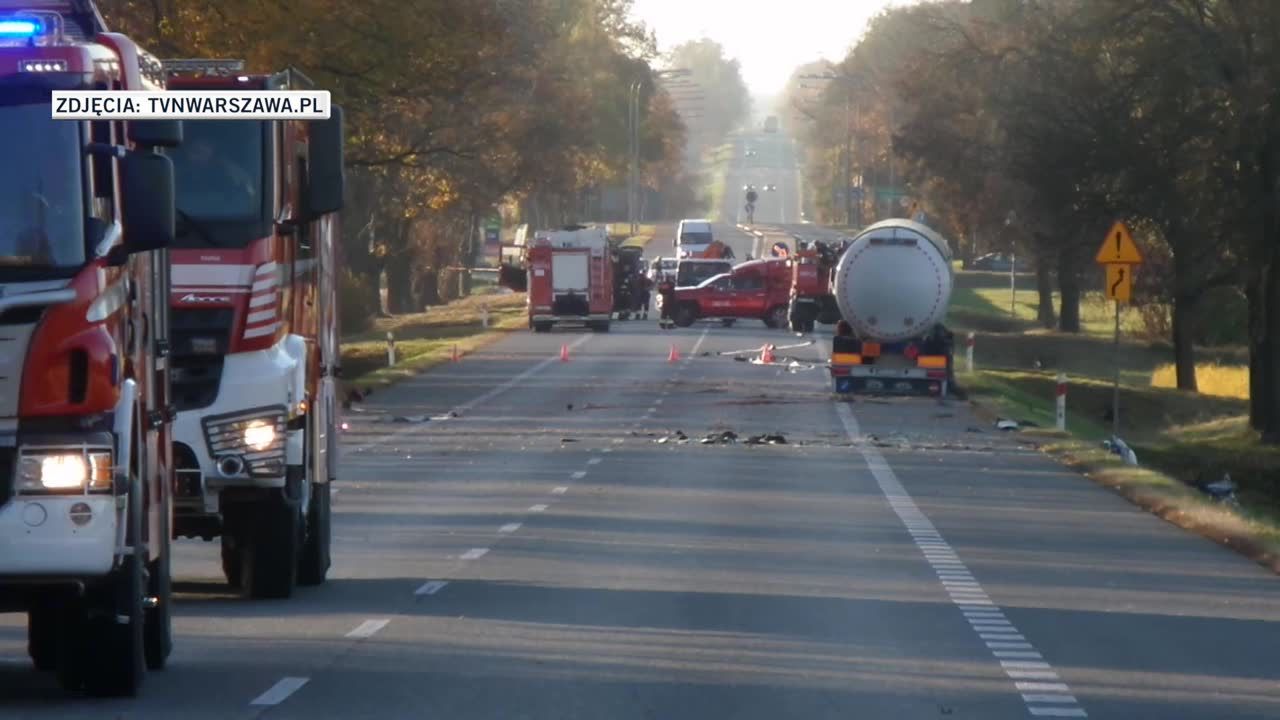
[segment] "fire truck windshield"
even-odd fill
[[[26,276],[33,272],[62,274],[86,263],[85,207],[84,148],[80,123],[51,120],[50,92],[48,88],[7,86],[0,91],[0,134],[10,139],[3,144],[7,170],[0,174],[0,276]]]
[[[179,247],[242,247],[264,235],[267,215],[264,175],[264,123],[238,120],[209,120],[184,123],[184,139],[180,146],[169,151],[175,169],[176,203],[179,214],[178,237],[175,245]]]

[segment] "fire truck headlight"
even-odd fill
[[[32,491],[76,491],[109,489],[111,485],[111,466],[112,458],[109,452],[69,452],[61,453],[23,455],[19,490]]]
[[[263,451],[270,447],[275,439],[275,429],[273,425],[260,420],[255,420],[246,426],[244,432],[244,443],[255,451]]]

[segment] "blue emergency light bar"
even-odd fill
[[[0,37],[9,38],[25,38],[38,36],[44,33],[44,23],[36,19],[0,19]]]

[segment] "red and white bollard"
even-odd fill
[[[394,336],[392,332],[388,331],[386,334],[386,343],[388,366],[390,367],[395,365],[396,361],[396,353]]]
[[[975,333],[971,332],[967,334],[966,341],[966,367],[968,373],[973,373],[975,369],[974,365]]]
[[[1056,426],[1059,431],[1066,431],[1066,401],[1067,383],[1065,373],[1059,373],[1057,377],[1056,390]]]

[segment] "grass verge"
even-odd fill
[[[380,388],[417,374],[433,366],[450,361],[455,347],[460,355],[466,355],[494,341],[507,331],[528,326],[524,294],[472,296],[420,313],[378,319],[371,330],[345,339],[342,343],[344,396],[346,388]],[[387,368],[386,332],[393,332],[395,339],[397,365]],[[482,327],[483,308],[489,311],[489,328]]]
[[[1110,333],[1091,318],[1087,300],[1083,308],[1084,332],[1075,335],[1036,329],[1034,287],[1026,289],[1027,305],[1009,313],[1008,275],[960,273],[949,322],[957,333],[974,332],[977,372],[958,376],[980,416],[1014,418],[1031,427],[1023,432],[1045,438],[1042,449],[1161,518],[1237,550],[1280,573],[1280,448],[1262,445],[1247,426],[1247,371],[1242,368],[1239,350],[1199,352],[1204,369],[1199,378],[1213,393],[1186,393],[1167,387],[1171,352],[1167,347],[1132,341],[1122,341],[1119,358],[1121,385],[1120,435],[1134,450],[1142,467],[1127,466],[1100,446],[1111,434],[1112,379],[1117,363]],[[1238,485],[1239,510],[1217,503],[1196,487],[1229,475]],[[1054,432],[1056,375],[1067,373],[1067,433]]]

